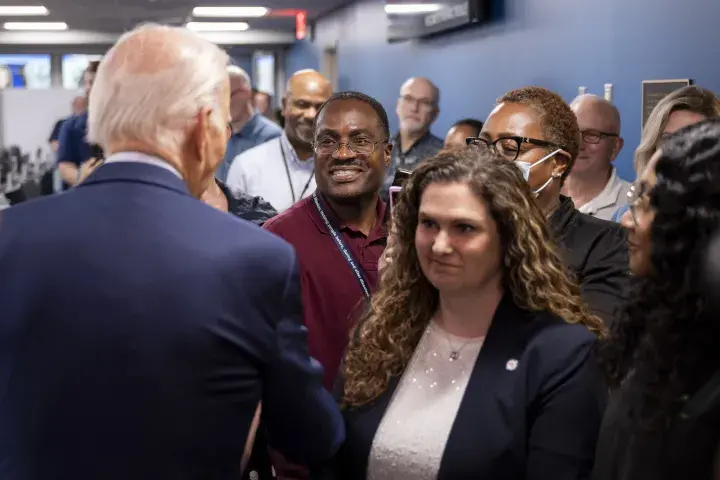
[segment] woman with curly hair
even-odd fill
[[[565,270],[542,215],[518,166],[489,154],[470,149],[442,152],[419,166],[405,184],[393,211],[395,242],[390,265],[382,270],[380,287],[354,333],[343,364],[341,397],[348,431],[347,441],[333,466],[336,479],[410,480],[439,479],[575,480],[591,473],[597,431],[602,415],[604,389],[589,357],[597,337],[605,334],[602,320],[588,312],[578,287]]]
[[[666,480],[675,479],[710,480],[713,476],[713,457],[720,438],[720,408],[695,408],[698,392],[720,368],[720,323],[716,315],[706,310],[708,300],[701,273],[706,262],[706,249],[720,221],[720,120],[714,119],[686,127],[667,139],[649,162],[631,191],[630,211],[624,215],[622,222],[629,232],[630,266],[634,276],[634,290],[626,307],[624,319],[615,326],[610,340],[601,348],[600,354],[613,394],[604,419],[598,447],[594,478],[598,480]]]

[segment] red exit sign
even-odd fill
[[[300,11],[296,13],[296,39],[299,40],[306,38],[307,34],[307,13],[304,11]]]

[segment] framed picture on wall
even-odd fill
[[[672,80],[646,80],[642,81],[642,128],[643,130],[650,114],[657,104],[664,98],[671,93],[681,88],[692,85],[692,79],[676,79]]]

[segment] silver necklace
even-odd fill
[[[452,362],[457,361],[460,357],[460,352],[469,344],[475,340],[478,340],[475,338],[470,338],[465,341],[459,348],[455,348],[452,343],[449,333],[444,330],[441,326],[439,321],[440,319],[439,314],[436,319],[437,328],[442,331],[442,332],[445,337],[450,348],[449,361]]]

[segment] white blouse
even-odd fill
[[[437,477],[445,446],[478,355],[485,337],[469,339],[448,334],[433,321],[425,331],[395,391],[374,438],[368,464],[367,480],[433,480]]]

